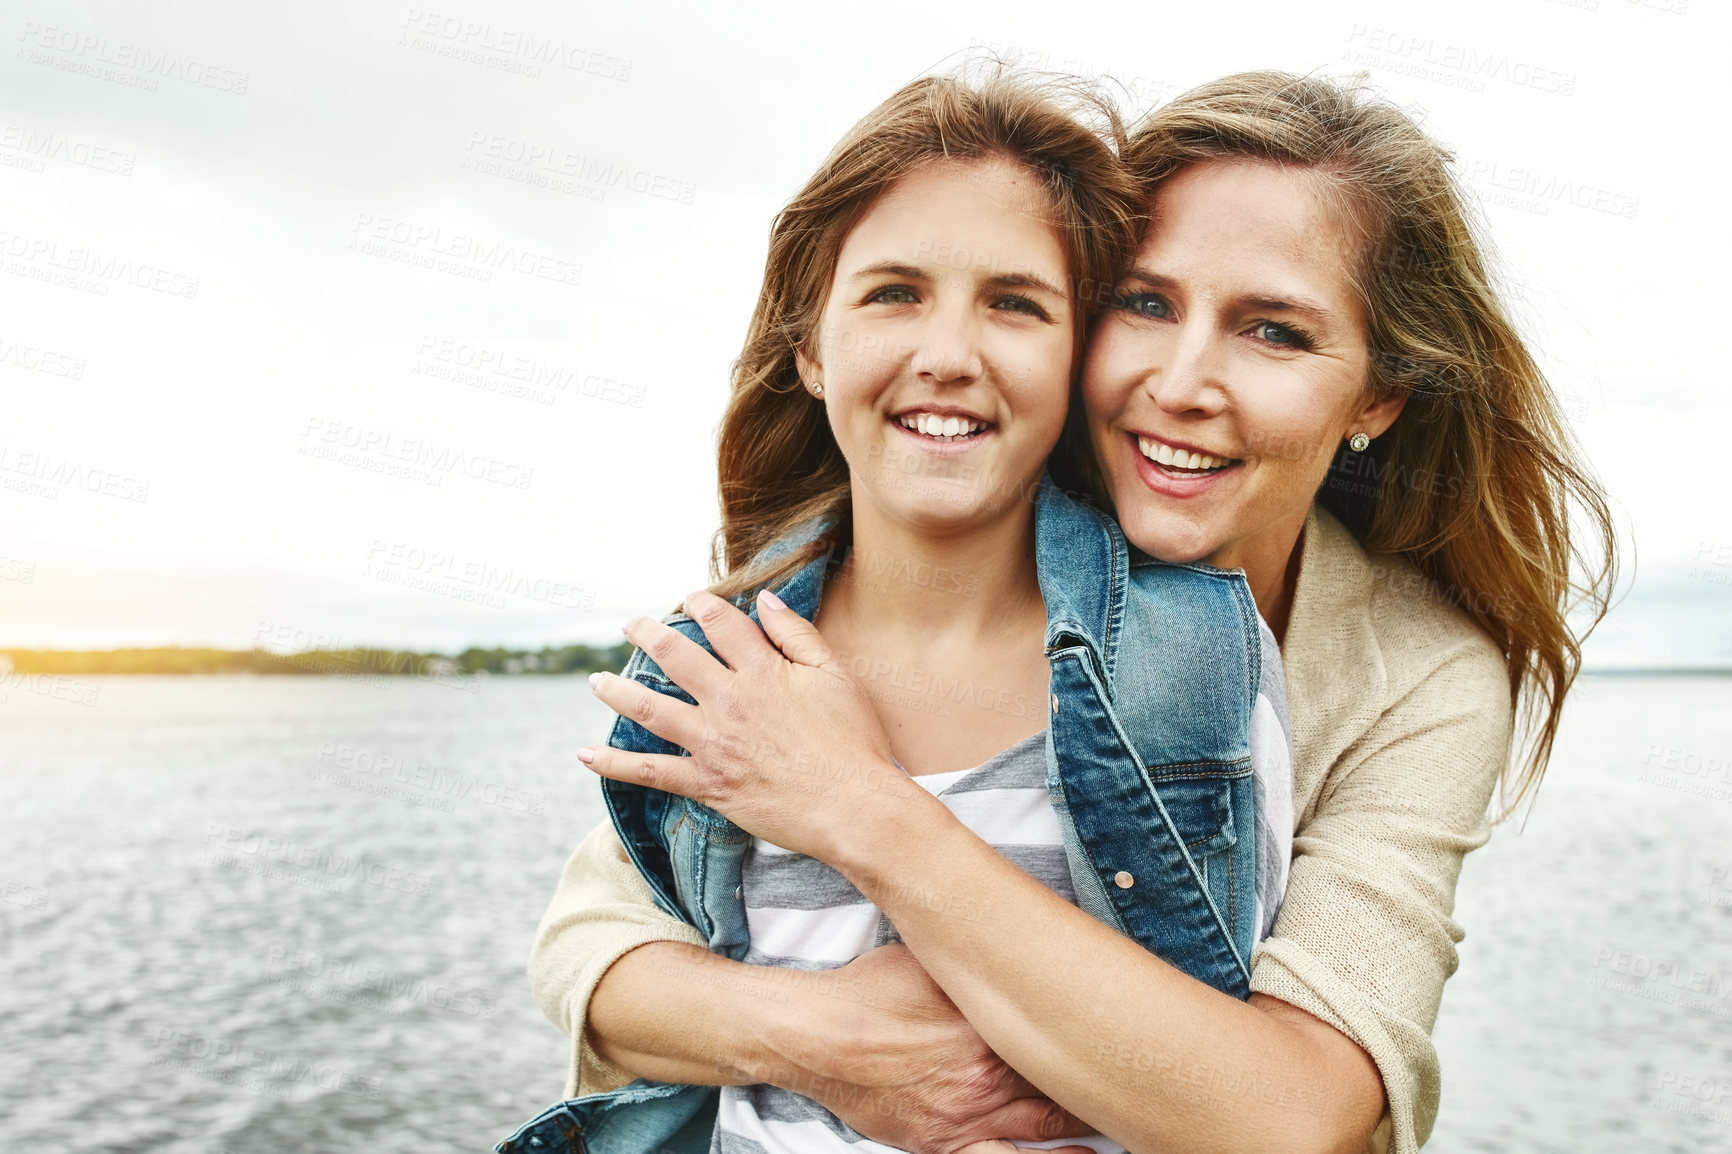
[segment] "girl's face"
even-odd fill
[[[843,243],[818,331],[797,359],[803,382],[821,381],[829,423],[851,470],[855,516],[883,517],[926,532],[957,532],[1024,507],[1064,424],[1074,349],[1067,255],[1049,220],[1049,200],[1029,171],[1007,160],[935,161],[901,179],[876,201]]]
[[[1370,361],[1364,313],[1350,278],[1358,254],[1350,221],[1321,195],[1314,173],[1251,159],[1203,162],[1181,171],[1158,189],[1151,229],[1093,336],[1084,367],[1084,395],[1091,437],[1127,537],[1151,556],[1173,562],[1196,561],[1266,574],[1285,565],[1312,501],[1343,438],[1361,430],[1375,438],[1395,420],[1404,397],[1371,398],[1368,388]]]

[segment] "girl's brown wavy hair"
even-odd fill
[[[1086,83],[1070,78],[1018,73],[999,64],[909,82],[856,124],[773,221],[763,282],[743,349],[732,371],[732,395],[720,429],[718,473],[722,523],[712,548],[713,592],[732,598],[778,582],[811,559],[847,540],[851,527],[848,467],[830,429],[822,404],[801,387],[794,356],[817,332],[843,241],[880,196],[916,168],[941,160],[1008,159],[1037,174],[1050,202],[1050,220],[1066,250],[1077,343],[1073,379],[1090,318],[1117,278],[1137,239],[1145,197],[1116,155],[1125,135],[1115,107]],[[1087,443],[1073,381],[1072,417],[1049,465],[1059,483],[1079,489]],[[813,524],[829,529],[793,548],[770,549]]]
[[[1123,156],[1152,199],[1163,182],[1196,162],[1235,158],[1302,167],[1318,175],[1361,234],[1356,286],[1368,317],[1372,393],[1407,392],[1403,414],[1364,456],[1341,451],[1318,496],[1372,551],[1402,556],[1428,578],[1434,594],[1455,604],[1496,641],[1506,659],[1510,691],[1525,723],[1523,753],[1506,767],[1500,792],[1508,815],[1541,781],[1553,746],[1565,697],[1579,669],[1581,640],[1605,614],[1616,574],[1615,534],[1607,501],[1560,413],[1558,400],[1503,309],[1447,152],[1399,108],[1368,91],[1364,84],[1266,71],[1232,75],[1191,90],[1152,112],[1136,128]],[[1576,607],[1587,610],[1578,629],[1565,619]]]

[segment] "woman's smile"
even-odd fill
[[[1215,455],[1198,446],[1134,432],[1126,434],[1135,444],[1138,456],[1137,475],[1156,494],[1184,499],[1210,492],[1244,468],[1245,461],[1224,455]]]
[[[1252,573],[1254,589],[1264,588],[1282,568],[1337,446],[1355,430],[1379,435],[1400,411],[1400,399],[1371,396],[1365,320],[1350,271],[1355,253],[1355,225],[1322,190],[1314,175],[1272,164],[1222,161],[1195,165],[1163,184],[1154,204],[1153,223],[1108,312],[1095,327],[1084,374],[1084,396],[1102,469],[1127,538],[1151,555],[1170,561],[1199,561]]]

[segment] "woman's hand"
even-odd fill
[[[993,1154],[1017,1149],[1010,1140],[1041,1141],[1086,1135],[1094,1131],[1039,1093],[991,1050],[905,947],[898,943],[876,948],[837,970],[811,975],[820,997],[799,999],[798,1017],[779,1031],[787,1061],[803,1073],[788,1088],[812,1098],[868,1138],[916,1154]],[[1068,1150],[1091,1154],[1087,1147],[1064,1147]]]
[[[757,599],[763,631],[730,603],[709,593],[693,593],[684,605],[714,648],[716,657],[668,626],[642,616],[628,622],[624,634],[697,702],[692,706],[610,673],[591,676],[591,688],[606,705],[653,733],[690,751],[691,757],[637,754],[610,748],[580,749],[578,758],[601,776],[686,796],[715,809],[746,830],[781,847],[837,864],[844,839],[860,839],[872,827],[871,816],[897,813],[890,805],[938,805],[896,765],[877,713],[861,685],[838,660],[817,630],[766,591]]]

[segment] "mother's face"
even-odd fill
[[[1398,416],[1403,397],[1371,398],[1366,318],[1351,280],[1356,251],[1350,220],[1324,197],[1318,177],[1303,169],[1250,160],[1221,160],[1192,165],[1168,180],[1158,191],[1151,229],[1092,338],[1084,370],[1084,396],[1091,438],[1127,538],[1156,558],[1265,572],[1285,565],[1312,500],[1342,439],[1360,430],[1375,438]]]

